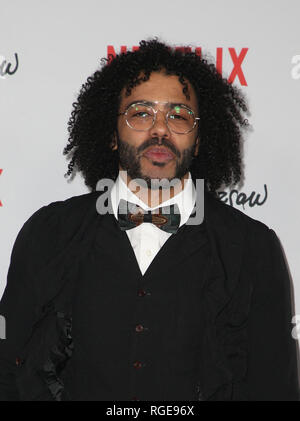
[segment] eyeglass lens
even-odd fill
[[[195,120],[193,111],[181,106],[177,105],[169,109],[168,114],[168,125],[171,130],[178,133],[187,133],[193,128],[195,124]],[[155,114],[152,108],[146,105],[142,104],[132,104],[130,108],[127,111],[127,115],[126,115],[128,123],[133,129],[140,130],[147,130],[151,128],[153,124],[155,118]]]

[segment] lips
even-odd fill
[[[149,159],[161,162],[172,160],[174,157],[173,153],[172,153],[168,150],[166,148],[152,147],[144,153],[144,157],[145,156]]]

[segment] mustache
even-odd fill
[[[152,138],[147,140],[141,145],[137,148],[137,150],[138,154],[142,153],[144,150],[151,146],[163,146],[171,150],[174,154],[175,155],[180,158],[181,154],[168,139],[166,139],[162,138],[160,144],[159,141],[160,140],[157,136],[156,138]]]

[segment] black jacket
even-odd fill
[[[265,225],[248,217],[241,212],[215,199],[206,193],[204,225],[200,226],[184,226],[167,241],[146,272],[145,279],[154,279],[160,276],[174,276],[185,271],[187,280],[196,274],[204,226],[211,256],[209,270],[206,277],[200,276],[203,264],[199,262],[199,281],[201,279],[201,320],[198,348],[200,358],[197,370],[196,400],[299,400],[299,389],[297,369],[297,343],[292,337],[292,304],[290,280],[277,235]],[[101,273],[127,273],[128,280],[143,281],[125,232],[119,230],[113,215],[100,216],[95,209],[98,191],[59,202],[55,202],[38,210],[24,225],[17,238],[13,249],[6,288],[1,301],[0,312],[6,319],[6,339],[0,341],[0,396],[2,400],[40,400],[88,399],[82,392],[69,394],[68,385],[73,387],[69,368],[76,362],[75,370],[89,377],[87,364],[92,375],[93,363],[79,359],[74,336],[85,318],[75,323],[73,316],[74,299],[77,303],[85,284],[81,283],[81,291],[74,287],[86,274],[83,270],[85,261],[89,261],[89,274],[100,277]],[[88,343],[101,360],[100,341],[95,339]],[[91,250],[96,247],[104,253],[101,262],[92,259]],[[91,392],[90,399],[102,400],[96,393]],[[144,285],[137,292],[142,295],[148,293]],[[94,328],[89,322],[85,326],[88,332]],[[184,247],[179,244],[184,237]],[[177,360],[179,365],[185,362]],[[115,267],[110,266],[115,260]]]

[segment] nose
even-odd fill
[[[158,110],[156,114],[155,120],[153,125],[151,129],[150,128],[150,133],[151,137],[156,137],[160,138],[164,137],[165,138],[169,138],[171,134],[166,121],[166,115],[163,111],[159,110]]]

